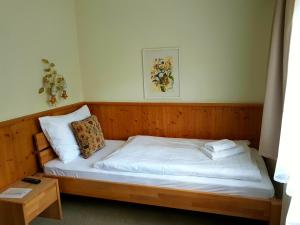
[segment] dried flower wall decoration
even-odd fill
[[[42,61],[45,65],[43,80],[43,85],[39,90],[39,94],[45,93],[49,96],[48,103],[51,105],[55,105],[58,101],[60,99],[65,99],[68,97],[67,92],[67,86],[65,78],[60,74],[58,74],[55,68],[55,64],[46,59],[42,59]]]

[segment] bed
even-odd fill
[[[101,159],[103,159],[115,152],[120,146],[124,145],[124,141],[106,141],[106,147],[88,159],[84,159],[79,157],[70,163],[64,164],[56,158],[43,133],[38,133],[35,137],[38,155],[40,164],[43,168],[45,176],[57,178],[63,193],[123,201],[144,204],[160,206],[204,212],[235,216],[268,221],[270,225],[275,225],[279,224],[280,217],[281,203],[279,199],[274,198],[274,189],[271,182],[263,160],[253,148],[251,152],[252,156],[256,161],[260,171],[261,177],[261,181],[254,181],[230,179],[223,179],[212,177],[176,176],[165,174],[134,173],[123,171],[108,171],[96,169],[92,166]]]

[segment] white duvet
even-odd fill
[[[109,171],[156,174],[163,175],[188,176],[205,177],[242,180],[261,181],[261,175],[255,160],[252,160],[249,147],[244,142],[245,152],[225,159],[217,160],[212,160],[202,153],[200,149],[207,141],[203,140],[154,137],[148,136],[136,136],[130,138],[125,145],[103,159],[95,163],[94,167],[102,170]]]

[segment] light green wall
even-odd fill
[[[58,106],[83,101],[78,52],[78,45],[75,12],[75,5],[73,0],[0,0],[0,121],[49,109],[47,104],[45,95],[39,95],[38,90],[42,84],[42,72],[43,66],[41,62],[41,58],[46,57],[53,61],[57,64],[57,68],[66,78],[69,85],[69,94],[70,98],[66,101],[62,101]]]
[[[93,101],[144,101],[143,92],[141,49],[155,47],[180,47],[180,53],[181,99],[176,101],[203,102],[263,102],[264,96],[268,53],[274,0],[87,0],[77,0],[77,16],[79,35],[80,60],[83,77],[83,89],[86,100]]]
[[[41,84],[43,66],[39,59],[46,57],[55,62],[59,71],[67,77],[70,99],[59,103],[60,106],[84,100],[93,101],[144,101],[142,72],[141,49],[155,47],[180,47],[181,99],[174,101],[205,102],[263,102],[264,94],[267,60],[274,0],[81,0],[0,0],[0,121],[49,109],[44,95],[38,95],[37,91]]]

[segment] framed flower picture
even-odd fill
[[[180,91],[179,68],[179,48],[160,48],[158,49],[142,49],[143,61],[143,65],[144,87],[144,94],[145,98],[180,98]]]

